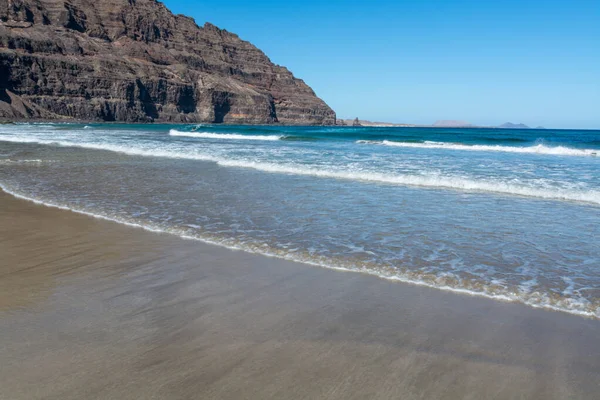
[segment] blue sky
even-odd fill
[[[296,76],[305,80],[341,117],[405,123],[429,124],[441,119],[462,120],[481,125],[497,125],[508,121],[559,128],[600,128],[600,0],[528,1],[469,1],[417,1],[312,1],[240,1],[164,0],[172,11],[194,17],[199,25],[209,22],[235,33],[259,47],[276,63],[288,67]]]

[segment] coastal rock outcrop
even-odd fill
[[[263,52],[234,34],[208,23],[200,28],[191,18],[173,14],[161,3],[155,0],[0,0],[0,117],[11,119],[62,119],[138,122],[160,121],[268,124],[277,122],[287,124],[335,124],[335,113],[301,80],[284,67],[273,64]]]

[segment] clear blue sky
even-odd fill
[[[163,0],[172,11],[194,17],[199,25],[209,22],[235,33],[259,47],[276,63],[288,67],[296,76],[305,80],[337,113],[338,117],[425,124],[441,119],[455,119],[483,125],[495,125],[509,121],[558,128],[600,128],[600,0],[527,1],[500,0],[412,1],[319,1],[313,0],[243,1]]]

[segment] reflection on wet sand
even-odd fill
[[[350,399],[354,398],[453,399],[473,398],[594,399],[600,389],[600,321],[405,285],[356,274],[342,273],[215,247],[166,235],[160,235],[33,204],[0,193],[0,371],[1,399],[132,399],[147,398],[170,399],[205,398],[225,399],[304,398]]]

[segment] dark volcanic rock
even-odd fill
[[[34,118],[145,122],[156,121],[195,122],[317,124],[335,124],[335,114],[303,81],[296,78],[286,68],[273,64],[263,52],[236,35],[209,24],[199,27],[188,17],[173,14],[160,2],[153,0],[0,0],[0,117],[16,119]]]

